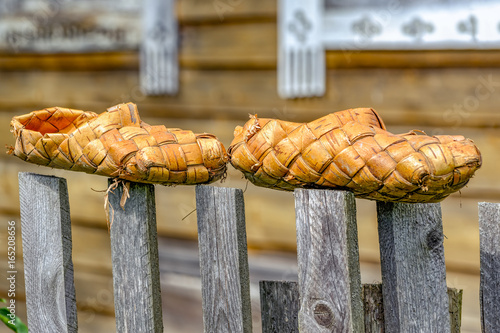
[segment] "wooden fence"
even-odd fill
[[[382,272],[382,284],[361,285],[358,250],[355,200],[351,192],[316,190],[295,190],[299,282],[277,281],[260,281],[262,332],[460,332],[462,292],[446,286],[440,204],[405,204],[381,203],[377,205]],[[19,180],[28,326],[31,332],[77,332],[76,305],[71,254],[72,242],[66,179],[29,173],[19,173]],[[239,189],[197,185],[196,191],[204,325],[204,332],[252,332],[243,192]],[[124,210],[118,208],[123,188],[119,188],[109,195],[110,206],[114,207],[110,232],[112,255],[116,322],[117,332],[163,332],[161,298],[155,213],[154,185],[132,183]],[[480,203],[479,210],[481,250],[481,319],[483,332],[500,332],[500,204]]]

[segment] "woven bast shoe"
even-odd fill
[[[383,121],[374,110],[367,108],[358,108],[333,113],[306,124],[296,123],[273,119],[260,119],[254,116],[242,127],[238,126],[235,130],[235,137],[228,150],[231,164],[244,173],[245,177],[256,185],[281,190],[292,190],[299,187],[306,188],[325,188],[350,190],[358,197],[374,200],[398,202],[439,202],[449,195],[465,186],[474,173],[481,165],[481,154],[472,141],[461,136],[433,136],[419,135],[414,131],[406,134],[396,135],[387,132]]]
[[[135,104],[127,103],[114,106],[99,115],[92,112],[56,107],[35,111],[25,115],[14,117],[11,122],[11,127],[16,139],[15,147],[11,148],[10,153],[28,162],[56,168],[78,171],[146,183],[157,183],[165,185],[176,184],[192,184],[209,183],[225,177],[227,156],[224,146],[211,133],[195,134],[190,131],[178,129],[168,129],[164,126],[151,126],[141,121]]]

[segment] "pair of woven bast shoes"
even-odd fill
[[[309,123],[295,123],[281,120],[252,117],[243,127],[239,126],[235,129],[234,138],[227,152],[222,144],[214,135],[206,133],[196,134],[190,131],[149,125],[141,121],[135,103],[115,105],[102,114],[58,107],[49,108],[13,118],[11,124],[17,142],[9,152],[28,162],[58,168],[85,172],[139,182],[169,185],[211,183],[224,177],[228,161],[255,185],[282,190],[292,190],[299,187],[349,190],[359,197],[375,200],[399,202],[437,202],[465,186],[474,173],[481,165],[481,154],[472,141],[461,136],[425,136],[414,132],[398,135],[389,133],[379,115],[371,108],[351,109],[330,114]]]

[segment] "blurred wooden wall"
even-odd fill
[[[235,126],[246,122],[249,113],[295,121],[309,121],[328,113],[352,107],[374,107],[380,114],[391,132],[404,132],[419,128],[430,134],[461,134],[473,139],[483,154],[483,166],[468,187],[443,202],[446,262],[449,272],[458,278],[447,279],[451,286],[470,288],[470,296],[466,295],[466,301],[473,307],[468,315],[479,323],[476,287],[479,268],[479,236],[477,218],[477,201],[500,201],[500,178],[497,167],[500,136],[498,129],[500,122],[500,51],[346,52],[327,52],[327,91],[324,97],[298,100],[281,100],[277,94],[276,64],[277,60],[276,1],[260,0],[235,2],[221,17],[211,1],[179,0],[177,9],[180,26],[180,89],[176,96],[146,97],[139,90],[138,55],[136,51],[108,53],[72,54],[39,54],[0,53],[0,141],[9,145],[14,144],[8,125],[12,116],[51,106],[60,106],[102,112],[108,107],[121,102],[137,102],[143,120],[152,123],[214,133],[228,146]],[[109,315],[113,313],[113,303],[94,302],[99,298],[98,291],[108,287],[111,270],[109,240],[103,207],[103,193],[93,191],[106,189],[106,178],[33,166],[5,154],[0,154],[0,233],[5,237],[7,219],[19,220],[17,177],[18,171],[29,171],[66,177],[68,181],[73,228],[76,289],[80,308]],[[255,187],[247,183],[231,166],[227,181],[215,185],[245,188],[249,248],[256,249],[295,251],[295,236],[293,194]],[[187,216],[195,207],[194,187],[163,187],[157,186],[158,228],[159,235],[196,240],[196,213]],[[358,213],[360,256],[363,263],[379,263],[379,258],[375,206],[373,202],[358,199]],[[0,270],[5,271],[5,261],[0,259]],[[4,284],[0,284],[0,293],[5,293]]]

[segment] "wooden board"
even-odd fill
[[[117,332],[141,332],[156,333],[163,332],[161,296],[156,221],[156,214],[154,186],[149,184],[130,183],[128,190],[129,198],[121,208],[121,199],[125,188],[119,184],[109,195],[109,212],[111,247],[111,253],[113,268],[113,283]],[[136,311],[130,312],[130,299],[134,300]],[[111,178],[108,185],[113,183]]]
[[[499,59],[500,51],[496,50],[462,50],[458,51],[444,50],[438,50],[434,51],[349,51],[345,52],[341,51],[326,51],[326,62],[327,68],[376,68],[380,67],[385,68],[443,68],[466,67],[495,67],[499,65]]]
[[[179,49],[180,65],[185,68],[214,69],[224,68],[257,69],[275,69],[277,65],[277,43],[276,24],[272,22],[251,22],[243,24],[221,24],[206,26],[182,26],[180,32],[182,42]]]
[[[98,71],[103,70],[107,71],[120,70],[130,70],[137,71],[139,66],[139,57],[137,51],[131,51],[127,52],[105,52],[81,54],[64,54],[66,53],[44,55],[38,54],[0,54],[0,70],[5,71],[25,71],[38,70],[61,71]]]
[[[48,326],[63,333],[76,333],[78,329],[76,307],[72,253],[70,210],[66,183],[64,179],[22,172],[19,176],[19,186],[21,213],[23,256],[25,278],[28,325],[32,331],[44,331]],[[13,268],[6,273],[15,279],[17,272]]]
[[[299,328],[300,332],[364,332],[364,320],[362,298],[361,279],[360,275],[355,201],[353,193],[342,191],[310,190],[299,189],[294,191],[295,199],[297,234],[297,246],[300,304],[300,310],[298,316]]]
[[[462,322],[463,302],[463,290],[461,289],[452,288],[448,287],[449,312],[450,319],[450,323],[451,327],[450,328],[451,333],[460,333],[461,331]]]
[[[277,1],[261,0],[246,1],[244,0],[217,0],[213,1],[195,0],[183,0],[178,2],[178,17],[181,24],[213,24],[229,22],[239,22],[267,20],[276,21]]]
[[[260,281],[260,295],[262,322],[262,333],[268,333],[281,332],[298,333],[298,315],[300,306],[299,295],[299,291],[297,282],[283,281]]]
[[[480,291],[481,313],[481,324],[483,332],[494,332],[500,325],[500,319],[499,315],[500,309],[500,248],[500,204],[482,202],[479,207],[480,245],[481,252],[480,256],[481,266],[481,280]]]
[[[385,330],[389,332],[450,332],[450,321],[445,269],[441,212],[440,204],[424,204],[386,203],[378,202],[377,209],[382,273],[382,289],[384,309]]]
[[[251,333],[252,329],[250,300],[249,277],[245,218],[243,193],[240,189],[228,188],[221,188],[199,185],[196,189],[199,246],[200,252],[200,267],[202,288],[204,333],[216,333],[220,332]]]
[[[365,333],[380,333],[384,332],[384,314],[382,292],[382,284],[363,284],[363,303],[365,323]]]
[[[244,70],[210,71],[185,70],[180,71],[181,88],[177,96],[165,97],[146,97],[140,92],[137,72],[99,72],[90,74],[78,72],[30,72],[26,73],[6,72],[1,75],[2,89],[0,93],[0,107],[5,111],[25,109],[32,110],[55,105],[93,110],[99,112],[114,104],[125,101],[138,102],[142,117],[169,117],[199,119],[213,118],[246,121],[249,113],[257,113],[262,117],[274,117],[294,121],[309,121],[328,113],[354,107],[372,107],[379,111],[387,125],[422,126],[433,126],[441,128],[441,133],[463,127],[492,127],[500,125],[500,115],[495,111],[500,102],[499,85],[500,69],[461,69],[421,70],[401,69],[397,70],[377,69],[366,70],[358,69],[332,70],[328,72],[329,83],[325,97],[320,99],[282,100],[277,95],[275,70],[248,71]]]

